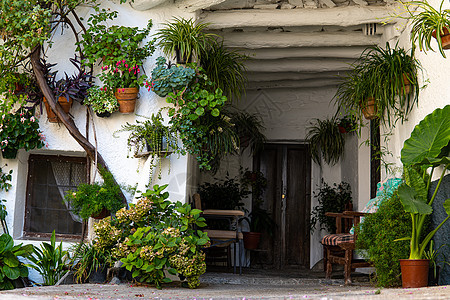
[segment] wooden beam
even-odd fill
[[[317,57],[328,58],[349,58],[356,59],[359,57],[366,47],[361,47],[329,47],[325,48],[315,47],[293,48],[274,48],[252,49],[236,49],[254,59],[271,59],[294,58],[313,58]]]
[[[287,81],[294,80],[299,81],[303,80],[318,79],[322,80],[331,79],[337,79],[343,77],[348,72],[344,71],[330,71],[326,72],[313,72],[309,73],[287,72],[247,72],[246,75],[249,83],[255,82],[282,81]]]
[[[316,72],[339,71],[345,71],[350,69],[350,64],[355,60],[347,60],[343,59],[339,60],[335,59],[286,59],[282,60],[268,60],[264,61],[258,60],[250,60],[245,63],[246,67],[249,72]]]
[[[366,36],[361,32],[335,32],[331,33],[327,32],[313,33],[277,32],[230,32],[220,34],[223,36],[225,46],[230,47],[254,49],[263,48],[278,48],[301,47],[337,47],[360,46],[366,46],[378,44],[381,39],[377,36]]]
[[[194,12],[198,10],[206,9],[212,6],[220,4],[226,1],[227,0],[180,0],[175,2],[176,6],[181,9],[183,9],[189,12]]]
[[[239,10],[219,11],[203,12],[200,17],[203,21],[211,23],[209,29],[237,28],[248,27],[293,26],[341,26],[345,27],[371,23],[378,23],[394,14],[394,10],[398,5],[389,5],[387,6],[367,6],[363,7],[357,6],[337,7],[326,9],[309,9],[271,10]]]
[[[136,0],[132,1],[129,1],[129,3],[133,9],[140,11],[143,11],[148,10],[163,3],[167,1],[168,0]]]
[[[343,81],[337,78],[332,79],[320,79],[300,80],[278,81],[253,82],[249,83],[246,88],[247,90],[266,89],[286,89],[305,88],[320,87],[333,86],[337,86]]]

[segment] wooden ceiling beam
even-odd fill
[[[201,14],[200,19],[211,24],[208,28],[213,29],[255,27],[265,27],[314,26],[341,26],[345,27],[371,23],[379,23],[394,14],[397,5],[388,5],[386,6],[366,6],[362,7],[358,6],[336,7],[325,9],[311,9],[305,8],[301,9],[279,10],[258,10],[254,9],[242,10],[212,11],[206,11]]]

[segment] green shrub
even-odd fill
[[[358,237],[356,245],[358,249],[364,249],[368,252],[362,251],[360,253],[366,253],[376,269],[376,279],[378,286],[387,287],[392,287],[401,285],[401,274],[399,260],[409,257],[409,241],[393,241],[407,236],[411,233],[411,224],[409,214],[405,212],[396,191],[391,197],[384,200],[377,212],[366,217],[357,229]]]
[[[18,256],[25,257],[29,257],[33,251],[33,247],[31,244],[23,246],[21,244],[14,246],[14,242],[12,237],[8,234],[5,233],[0,236],[0,290],[7,290],[15,288],[14,281],[20,277],[28,277],[28,270],[26,266],[18,258]]]
[[[168,201],[169,193],[163,191],[168,185],[160,186],[156,185],[144,192],[136,204],[131,204],[129,209],[123,208],[118,211],[115,219],[105,218],[93,226],[97,237],[92,244],[101,251],[111,250],[113,257],[123,262],[123,267],[132,272],[132,276],[141,282],[153,284],[160,288],[162,283],[166,283],[171,281],[163,271],[167,270],[170,274],[178,274],[184,276],[187,280],[187,284],[191,289],[199,286],[199,276],[206,271],[205,255],[201,250],[209,245],[209,239],[206,233],[195,228],[205,227],[204,218],[200,216],[201,211],[197,209],[192,209],[190,205]]]

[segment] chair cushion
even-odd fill
[[[343,243],[353,243],[354,241],[354,235],[352,234],[347,233],[343,233],[341,234],[331,234],[324,236],[321,242],[324,245],[332,246],[336,246]]]

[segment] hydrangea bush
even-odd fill
[[[102,220],[94,226],[96,237],[93,244],[99,249],[105,251],[110,250],[115,258],[122,261],[127,270],[131,271],[134,278],[141,282],[155,284],[158,288],[163,283],[172,282],[165,271],[171,274],[186,278],[189,288],[195,288],[199,286],[199,276],[206,271],[205,256],[201,249],[209,245],[209,239],[206,233],[195,228],[206,226],[204,218],[200,216],[201,210],[191,208],[189,204],[174,203],[168,200],[169,192],[163,192],[167,185],[160,186],[156,185],[152,188],[143,193],[136,204],[131,204],[129,209],[123,208],[118,211],[115,218],[107,218]]]

